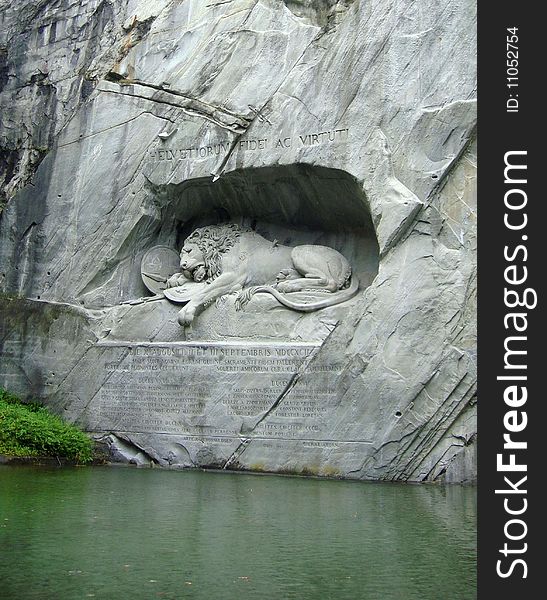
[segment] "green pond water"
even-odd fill
[[[202,599],[265,599],[470,600],[476,597],[476,488],[363,483],[269,476],[96,467],[59,469],[0,466],[0,599],[18,600],[54,600],[94,598],[111,600]]]

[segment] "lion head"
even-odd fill
[[[180,267],[187,277],[197,281],[211,281],[218,277],[222,271],[221,259],[223,254],[232,248],[242,233],[249,230],[234,224],[224,224],[203,227],[197,229],[186,238],[180,254]]]

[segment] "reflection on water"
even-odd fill
[[[364,483],[247,475],[112,468],[43,469],[29,467],[0,467],[0,598],[54,600],[89,598],[115,600],[194,599],[395,600],[471,600],[476,597],[475,489],[457,486],[445,487]]]

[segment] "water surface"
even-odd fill
[[[102,467],[53,469],[29,467],[0,467],[0,598],[8,600],[67,600],[92,598],[110,600],[196,599],[393,600],[471,600],[476,598],[475,488],[424,486],[333,481],[283,477]]]

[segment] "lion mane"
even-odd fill
[[[222,255],[231,250],[243,233],[251,232],[251,229],[242,227],[236,224],[232,223],[228,224],[212,225],[196,229],[187,239],[186,241],[197,245],[204,256],[207,275],[207,281],[210,283],[222,273]]]

